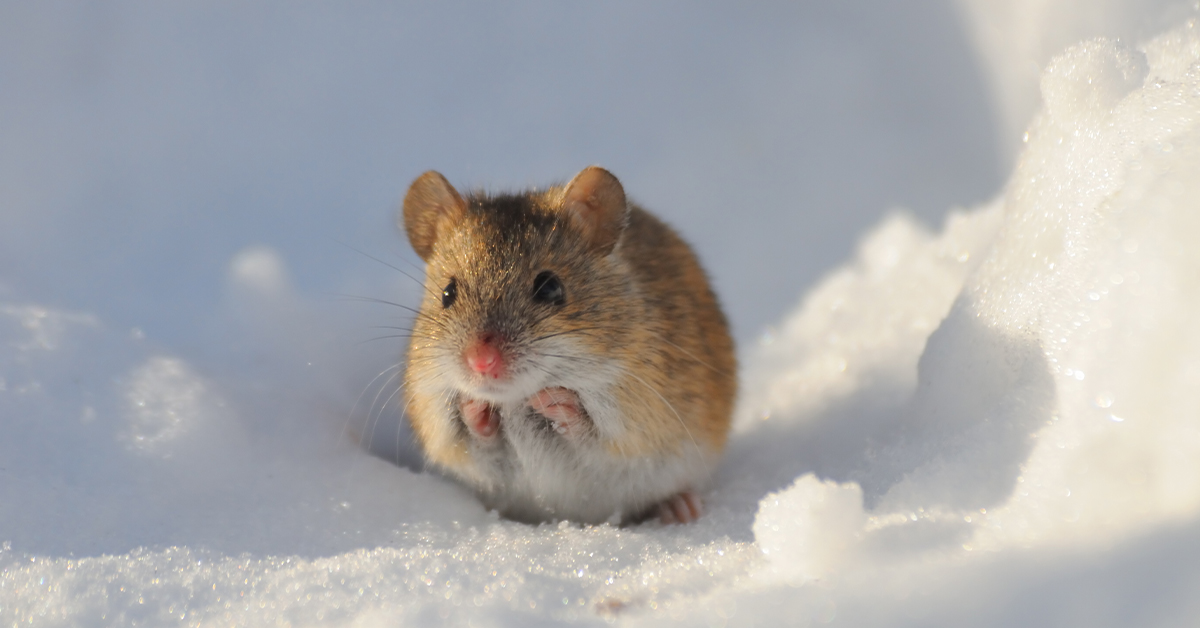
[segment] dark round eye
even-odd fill
[[[455,301],[457,294],[456,278],[452,278],[442,292],[442,303],[444,308],[449,308]]]
[[[533,292],[533,300],[540,303],[552,304],[559,306],[565,304],[565,291],[561,282],[555,274],[549,271],[543,271],[537,275],[534,281]]]

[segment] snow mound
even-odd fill
[[[41,625],[523,625],[553,622],[715,625],[960,625],[965,615],[974,625],[1180,625],[1200,614],[1200,399],[1200,210],[1200,35],[1192,21],[1136,50],[1116,41],[1093,40],[1064,51],[1042,74],[1045,108],[1028,130],[1026,145],[1003,197],[988,206],[952,214],[938,235],[899,213],[865,236],[855,259],[821,283],[749,356],[735,434],[700,523],[683,527],[529,526],[497,519],[455,484],[378,459],[337,439],[343,431],[359,435],[369,447],[394,391],[384,367],[364,415],[344,416],[355,396],[332,386],[351,357],[314,338],[323,313],[290,287],[286,261],[268,248],[247,248],[231,262],[229,301],[217,327],[241,341],[233,355],[165,353],[137,332],[110,329],[94,317],[10,300],[0,305],[0,409],[6,437],[0,442],[0,620]]]
[[[775,574],[797,583],[813,580],[842,569],[852,560],[866,522],[862,507],[863,501],[861,487],[852,483],[842,485],[832,482],[821,482],[812,475],[805,475],[785,490],[761,500],[753,528],[756,544],[768,560]]]
[[[1025,149],[1004,196],[992,206],[952,217],[940,238],[925,236],[903,218],[894,218],[865,240],[857,261],[811,294],[798,313],[765,339],[740,427],[757,444],[797,452],[787,475],[806,471],[863,489],[862,514],[825,503],[851,489],[805,477],[762,502],[754,528],[758,544],[793,571],[837,548],[856,546],[871,559],[836,561],[843,574],[874,572],[900,554],[910,570],[935,558],[959,565],[976,560],[967,555],[1042,550],[1058,553],[1099,551],[1154,531],[1194,525],[1200,510],[1200,334],[1190,322],[1200,315],[1200,227],[1200,127],[1200,59],[1196,26],[1193,21],[1137,50],[1106,40],[1087,41],[1055,58],[1041,79],[1046,107],[1028,130]],[[1196,604],[1177,601],[1164,616],[1187,617]],[[1137,611],[1148,603],[1128,593],[1108,592]],[[1064,599],[1078,593],[1074,586],[1059,584]]]

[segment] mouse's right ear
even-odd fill
[[[438,225],[456,222],[465,214],[466,203],[458,193],[440,173],[430,170],[418,177],[411,185],[404,199],[402,213],[403,225],[412,247],[423,260],[428,261],[438,236]]]
[[[629,208],[623,188],[615,176],[606,170],[597,166],[589,166],[576,175],[563,189],[561,211],[567,215],[580,230],[592,250],[606,256],[614,249],[628,221]]]

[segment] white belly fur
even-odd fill
[[[511,518],[529,521],[564,519],[588,523],[628,521],[642,514],[659,502],[684,490],[699,490],[715,465],[717,457],[691,442],[683,443],[676,453],[639,457],[618,456],[608,451],[601,436],[594,430],[577,438],[568,439],[550,429],[545,419],[524,406],[502,407],[501,432],[494,442],[476,442],[471,445],[478,472],[487,479],[485,487],[475,483],[485,503]]]

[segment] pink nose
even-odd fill
[[[476,373],[492,379],[501,379],[505,374],[505,364],[501,353],[495,344],[495,338],[490,334],[485,334],[476,341],[468,346],[464,351],[464,359],[469,369]]]

